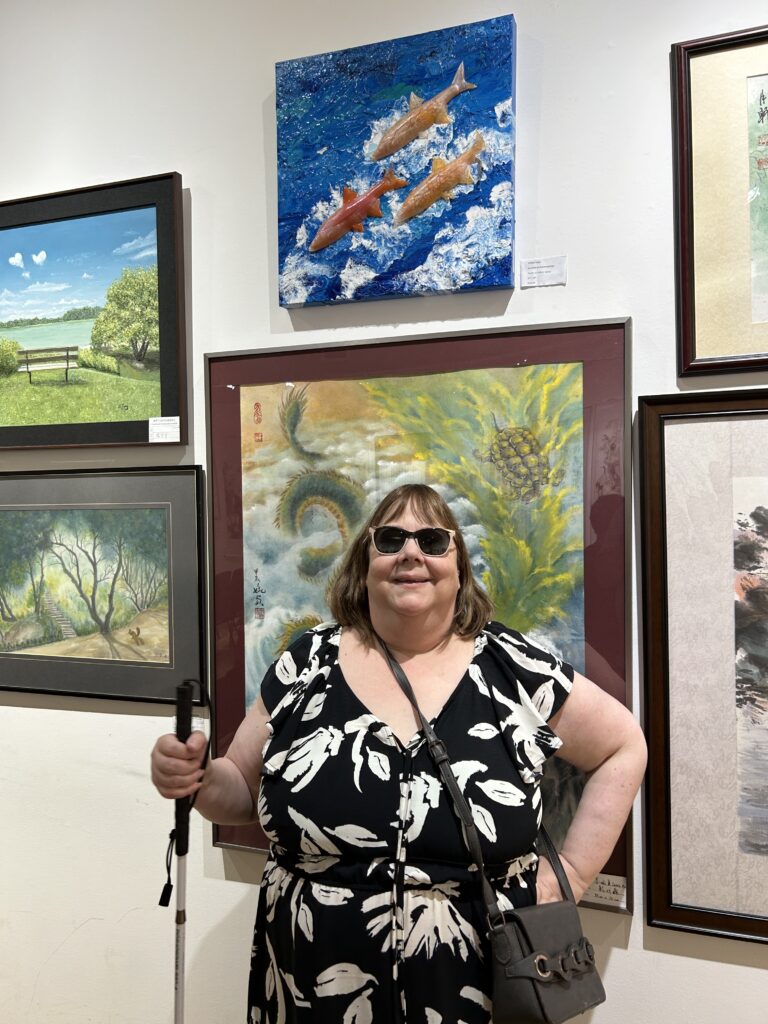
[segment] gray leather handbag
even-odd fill
[[[382,640],[377,636],[378,641],[396,679],[415,709],[426,738],[431,757],[452,800],[455,812],[462,825],[465,842],[479,871],[491,950],[493,986],[493,1024],[561,1024],[605,1000],[606,996],[595,962],[594,949],[583,933],[573,893],[556,849],[543,825],[539,833],[540,848],[552,865],[563,895],[563,900],[504,911],[499,908],[495,892],[486,877],[479,837],[469,808],[451,768],[447,750],[421,712],[407,676]]]

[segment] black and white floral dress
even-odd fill
[[[271,717],[271,735],[266,746],[258,815],[272,845],[262,884],[255,928],[249,994],[251,1024],[489,1024],[490,981],[479,884],[450,801],[434,769],[421,731],[405,747],[386,725],[369,712],[347,684],[338,663],[340,628],[332,623],[304,633],[267,672],[261,694]],[[488,872],[503,907],[535,903],[536,854],[533,847],[541,815],[539,784],[544,762],[561,743],[546,723],[566,700],[574,670],[521,634],[491,622],[477,638],[470,667],[432,724],[449,751],[453,769],[477,823]]]

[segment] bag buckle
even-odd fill
[[[550,980],[553,974],[552,970],[547,967],[548,958],[545,954],[539,953],[534,958],[534,965],[538,975],[543,980]]]

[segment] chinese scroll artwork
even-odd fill
[[[743,853],[768,855],[768,791],[764,782],[768,774],[768,668],[764,654],[768,637],[768,480],[760,477],[738,477],[733,480],[734,503],[735,687],[737,752],[739,848]]]
[[[756,323],[768,322],[768,73],[748,77],[749,157],[749,196],[752,273],[752,320]]]

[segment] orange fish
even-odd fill
[[[309,251],[314,252],[331,245],[351,230],[359,232],[363,230],[363,220],[367,217],[382,217],[379,198],[385,193],[405,186],[409,183],[404,179],[395,176],[392,170],[388,169],[383,178],[375,185],[360,197],[352,188],[344,187],[342,206],[323,222],[309,246]]]
[[[476,88],[475,84],[465,81],[463,61],[459,66],[450,85],[427,101],[423,101],[411,92],[409,112],[392,125],[384,134],[372,156],[372,160],[380,160],[395,153],[436,123],[443,124],[452,122],[447,110],[447,103],[461,93]]]
[[[485,147],[484,138],[477,132],[472,143],[465,152],[450,162],[438,157],[433,158],[430,174],[410,191],[394,218],[394,224],[399,225],[420,214],[439,199],[449,200],[453,198],[453,189],[458,185],[475,185],[471,170],[472,164],[480,160],[479,154]]]

